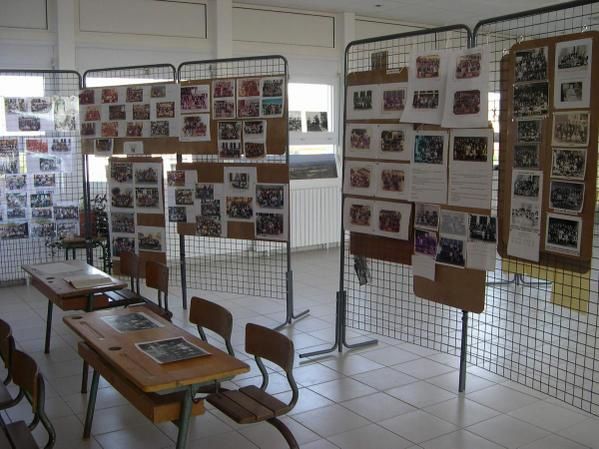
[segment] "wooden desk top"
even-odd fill
[[[82,261],[72,260],[68,261],[54,262],[40,264],[34,264],[22,265],[22,269],[31,275],[34,286],[50,299],[54,301],[64,299],[85,297],[89,294],[98,293],[125,288],[127,283],[117,278],[110,276],[98,269]],[[77,275],[90,275],[92,274],[100,274],[110,277],[111,283],[85,288],[75,288],[63,279],[66,277]],[[74,269],[70,272],[62,272],[54,274],[44,273],[43,268],[59,264],[71,265]]]
[[[156,315],[144,306],[131,306],[123,309],[111,309],[64,317],[63,321],[69,327],[117,371],[143,391],[148,392],[157,392],[187,385],[206,383],[231,377],[249,371],[249,365],[202,341],[202,340]],[[163,339],[182,336],[188,341],[208,351],[210,355],[171,363],[159,364],[135,346],[136,343]],[[103,316],[125,315],[136,311],[142,311],[156,321],[160,322],[164,327],[121,333],[102,320]]]

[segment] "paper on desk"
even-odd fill
[[[36,267],[38,271],[44,274],[57,274],[78,271],[79,269],[78,267],[68,264],[60,262],[56,263],[46,264]]]
[[[425,278],[434,281],[435,279],[435,259],[426,255],[414,254],[412,257],[412,263],[413,275]]]

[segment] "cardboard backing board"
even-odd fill
[[[152,260],[166,265],[166,253],[161,252],[159,253],[156,252],[140,251],[138,255],[140,264],[139,267],[139,276],[143,278],[145,275],[145,268],[146,262]],[[120,260],[113,260],[113,275],[120,275]]]
[[[115,138],[113,145],[113,154],[123,154],[124,143],[130,141],[143,141],[143,153],[148,155],[171,154],[187,154],[218,155],[217,125],[218,121],[241,121],[245,119],[234,119],[212,120],[212,112],[211,110],[210,131],[211,140],[204,142],[181,142],[178,137],[156,138]],[[273,155],[284,155],[287,151],[287,129],[288,125],[287,116],[277,118],[266,118],[267,126],[266,153]],[[94,139],[82,139],[82,154],[94,154]],[[213,80],[182,81],[181,86],[190,85],[211,85]],[[285,94],[285,107],[288,101],[288,92]],[[262,120],[260,117],[252,120]],[[229,80],[238,78],[225,78]],[[287,106],[283,111],[287,112]],[[179,118],[183,115],[179,114]]]
[[[176,170],[196,170],[198,182],[207,183],[224,183],[224,171],[225,167],[230,168],[235,167],[246,168],[255,167],[257,171],[257,183],[266,183],[289,184],[289,168],[287,164],[244,164],[204,163],[199,162],[195,163],[180,163],[176,165]],[[256,240],[254,222],[227,221],[227,237],[233,239]],[[177,232],[182,235],[196,236],[196,227],[194,223],[177,223]]]
[[[436,264],[436,281],[414,276],[414,295],[435,302],[452,306],[464,310],[479,313],[484,311],[486,272],[479,270],[455,268]],[[407,265],[411,265],[411,260],[414,249],[414,230],[412,225],[409,241],[405,241],[366,234],[350,232],[350,254],[380,260]],[[347,85],[360,85],[404,82],[408,81],[408,70],[405,68],[397,73],[387,74],[385,70],[351,73],[347,78]],[[487,209],[481,209],[463,208],[443,205],[443,209],[483,215],[491,215],[491,211]],[[377,119],[375,120],[352,120],[345,123],[401,123],[400,120]],[[414,125],[414,129],[432,131],[446,129],[433,125]],[[354,160],[349,157],[345,160]]]
[[[551,38],[528,41],[513,46],[508,54],[502,59],[501,72],[501,85],[500,128],[500,181],[498,200],[498,252],[503,257],[508,257],[507,248],[509,237],[512,176],[513,146],[517,141],[517,122],[513,116],[513,94],[515,59],[515,51],[548,46],[547,77],[549,82],[548,91],[548,115],[542,117],[542,136],[539,150],[540,166],[543,173],[543,193],[541,215],[540,252],[539,264],[543,266],[562,268],[578,272],[585,272],[590,269],[593,247],[593,233],[596,197],[598,120],[599,116],[599,89],[599,32],[591,31]],[[590,112],[589,135],[589,145],[586,152],[585,192],[582,213],[575,215],[582,219],[580,242],[580,256],[545,251],[545,242],[547,219],[547,213],[552,211],[549,207],[549,197],[551,178],[552,155],[553,113],[557,111]],[[555,109],[554,104],[554,94],[556,43],[579,39],[592,39],[592,60],[590,90],[590,108],[581,108]]]

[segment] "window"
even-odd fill
[[[310,83],[289,83],[289,98],[290,154],[307,154],[334,153],[337,140],[337,133],[336,115],[334,111],[334,84]]]

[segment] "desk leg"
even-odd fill
[[[88,403],[83,436],[86,439],[90,437],[93,418],[94,416],[97,393],[99,382],[99,374],[95,369],[93,372],[90,392],[88,400]]]
[[[48,300],[47,316],[46,323],[46,327],[45,344],[44,351],[47,355],[50,351],[51,329],[52,325],[52,321],[53,305],[52,301]]]
[[[87,393],[88,378],[88,374],[89,368],[88,364],[85,360],[83,363],[82,380],[81,389],[81,393],[83,394]],[[89,312],[93,310],[93,294],[89,293],[87,299],[86,312]]]
[[[189,427],[191,416],[193,397],[196,391],[193,387],[189,387],[186,391],[181,409],[179,422],[177,427],[179,427],[177,440],[176,445],[176,449],[185,449],[187,442]]]

